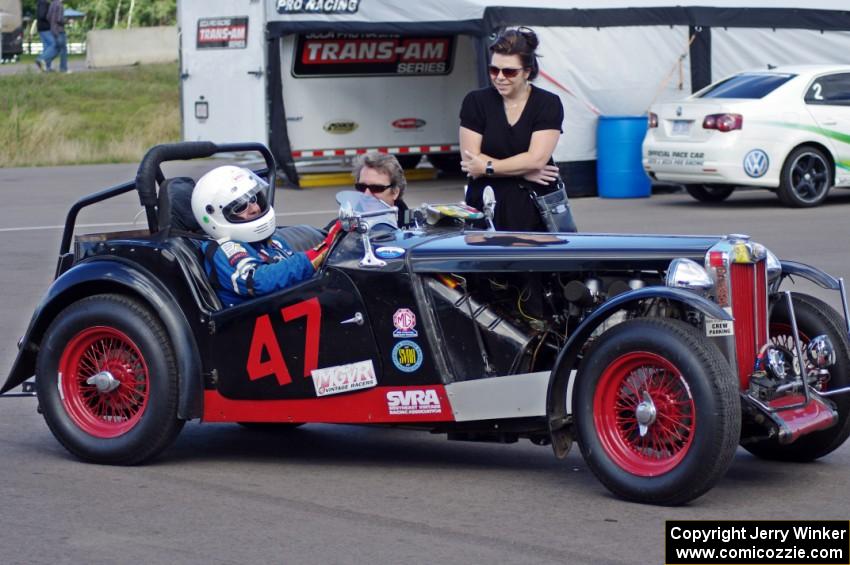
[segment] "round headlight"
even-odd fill
[[[713,287],[713,283],[708,274],[702,266],[692,260],[684,258],[677,258],[671,262],[667,272],[665,283],[668,287],[683,288],[697,292],[704,293]]]

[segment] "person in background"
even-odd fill
[[[50,4],[50,0],[38,0],[36,10],[36,28],[40,37],[42,45],[42,52],[35,60],[35,64],[40,71],[45,72],[51,70],[51,60],[56,57],[55,43],[53,34],[47,16]]]
[[[387,204],[398,208],[398,226],[402,227],[410,223],[408,217],[408,207],[402,198],[406,187],[406,181],[403,169],[395,155],[375,152],[370,152],[360,156],[355,163],[352,175],[355,180],[355,190],[374,196]]]
[[[47,13],[47,17],[54,40],[54,49],[50,58],[44,57],[45,64],[49,67],[52,60],[58,54],[60,61],[60,72],[68,73],[68,61],[67,40],[65,32],[64,7],[63,0],[52,0]]]
[[[558,189],[558,169],[551,157],[560,137],[564,113],[560,98],[556,95],[531,84],[539,72],[536,51],[539,41],[532,29],[523,28],[504,30],[489,48],[492,57],[488,69],[492,86],[470,92],[463,101],[460,113],[460,140],[462,169],[470,177],[465,198],[466,204],[483,210],[483,193],[486,186],[492,186],[496,200],[494,225],[497,230],[522,231],[547,231],[533,197],[535,193],[542,196]]]
[[[284,240],[275,233],[276,222],[274,210],[268,200],[269,185],[250,170],[226,164],[208,172],[199,179],[192,193],[191,204],[193,214],[198,223],[213,240],[201,242],[205,258],[205,267],[210,280],[224,306],[231,307],[250,299],[281,290],[311,278],[321,265],[341,228],[339,222],[334,223],[324,241],[306,252],[294,252]]]

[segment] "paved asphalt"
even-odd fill
[[[382,563],[663,564],[663,528],[665,519],[850,519],[850,444],[813,465],[769,464],[739,450],[731,470],[711,492],[682,508],[662,508],[625,503],[612,497],[593,477],[576,450],[561,462],[549,450],[526,442],[508,445],[449,442],[444,437],[404,430],[312,425],[287,433],[260,432],[229,425],[189,423],[173,446],[150,465],[126,468],[82,464],[71,457],[52,437],[30,398],[0,398],[0,560],[4,563],[234,563],[339,564]],[[699,204],[684,193],[658,194],[643,200],[576,199],[573,206],[581,231],[656,233],[748,233],[782,257],[811,263],[839,276],[850,277],[847,218],[850,214],[850,191],[837,191],[825,206],[810,210],[784,209],[769,191],[748,191],[717,205]],[[134,177],[131,164],[33,169],[0,169],[1,300],[0,367],[7,371],[14,359],[16,342],[51,279],[66,209],[79,196]],[[279,223],[323,224],[335,213],[334,188],[278,192]],[[91,231],[126,228],[140,209],[132,193],[84,211],[77,222]],[[409,187],[408,203],[460,200],[460,180],[421,182]],[[838,298],[816,289],[816,293],[838,307]],[[173,171],[192,172],[198,166],[182,166]]]

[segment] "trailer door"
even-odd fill
[[[178,19],[180,35],[181,67],[181,104],[184,141],[206,140],[221,143],[253,141],[267,143],[266,124],[266,52],[263,2],[224,0],[180,1]]]

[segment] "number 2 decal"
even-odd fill
[[[256,319],[252,335],[246,366],[249,379],[255,380],[274,375],[281,386],[291,383],[292,378],[283,357],[283,353],[274,331],[270,315],[264,314]],[[319,340],[321,324],[321,308],[319,300],[315,297],[280,309],[284,323],[287,323],[306,316],[306,326],[304,352],[304,377],[308,377],[318,365]]]
[[[814,83],[812,87],[814,91],[814,99],[817,100],[822,100],[824,99],[822,95],[822,87],[820,83]]]

